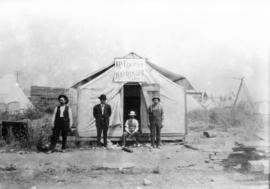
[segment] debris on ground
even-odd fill
[[[8,150],[11,152],[12,152],[16,151],[13,149]]]
[[[136,167],[136,165],[131,163],[123,163],[125,164],[121,164],[121,165],[118,169],[121,171],[127,169],[131,169],[135,167]]]
[[[127,147],[122,147],[122,150],[127,152],[132,153],[133,151],[133,150]]]
[[[4,149],[0,150],[0,153],[5,153],[6,151],[7,150]]]
[[[184,147],[194,150],[199,150],[199,148],[197,148],[188,144],[184,144]]]
[[[144,180],[143,178],[143,185],[148,186],[152,185],[152,181],[149,180],[145,178]]]
[[[18,151],[15,153],[22,155],[22,154],[26,154],[30,152],[24,151]]]
[[[156,174],[160,174],[160,168],[161,167],[157,166],[153,168],[152,173]]]
[[[121,147],[117,144],[113,144],[108,138],[107,143],[107,149],[116,150],[121,150]]]
[[[223,160],[224,159],[226,159],[227,155],[227,153],[214,152],[210,152],[209,155],[209,160],[212,161],[219,162]]]
[[[16,166],[17,165],[11,164],[5,167],[0,167],[0,170],[3,171],[15,171],[17,169]]]
[[[180,169],[184,168],[191,167],[195,166],[197,164],[191,163],[184,165],[178,165],[177,168]]]
[[[238,169],[242,171],[253,172],[269,172],[269,160],[265,152],[261,150],[256,150],[258,149],[254,146],[247,146],[241,143],[235,142],[235,147],[232,148],[232,151],[227,158],[222,161],[223,164],[226,169],[233,168],[234,168]]]
[[[203,133],[203,137],[208,138],[215,138],[216,136],[216,134],[208,132],[209,131],[204,131]]]
[[[265,174],[269,174],[269,160],[254,160],[256,161],[251,160],[250,162],[249,160],[249,166],[250,164],[249,171],[250,172],[263,172]]]

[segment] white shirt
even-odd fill
[[[131,118],[127,120],[126,119],[125,126],[125,131],[127,131],[129,133],[137,132],[139,128],[139,124],[137,120],[135,118]]]
[[[64,117],[64,114],[65,106],[60,106],[60,117]]]
[[[104,115],[104,108],[105,104],[101,104],[102,115]]]

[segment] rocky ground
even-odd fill
[[[216,129],[209,130],[209,138],[205,137],[201,131],[196,129],[189,132],[185,144],[177,142],[163,143],[162,149],[151,149],[147,144],[143,144],[139,147],[130,147],[134,152],[128,152],[124,151],[119,147],[114,146],[109,149],[83,146],[80,148],[73,148],[64,153],[58,152],[52,154],[22,151],[8,151],[4,148],[1,149],[0,157],[0,189],[5,188],[20,188],[31,189],[54,188],[104,188],[117,189],[122,188],[129,189],[151,189],[162,188],[166,189],[193,188],[250,189],[269,188],[269,171],[267,167],[269,164],[262,166],[262,164],[252,169],[245,170],[239,165],[235,165],[225,169],[223,161],[232,153],[232,148],[239,143],[253,145],[260,149],[264,156],[262,159],[265,163],[269,161],[269,152],[268,141],[258,136],[248,135],[244,132],[244,128],[235,128],[224,131]]]

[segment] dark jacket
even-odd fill
[[[98,104],[94,106],[93,111],[93,115],[96,121],[96,126],[98,127],[102,125],[107,126],[108,128],[109,124],[109,119],[111,115],[111,107],[110,105],[105,103],[104,106],[104,113],[102,116],[102,111],[101,104]]]

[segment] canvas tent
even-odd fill
[[[22,111],[28,108],[32,108],[33,106],[29,99],[26,96],[23,91],[19,86],[14,75],[6,75],[1,78],[0,79],[0,87],[1,85],[0,92],[0,107],[1,107],[0,111],[7,111],[11,113],[15,113],[19,111]]]
[[[186,133],[186,99],[185,88],[172,80],[176,77],[188,84],[188,81],[185,82],[185,78],[176,74],[172,74],[164,69],[159,68],[145,59],[133,53],[131,53],[121,59],[125,61],[128,60],[130,66],[132,67],[138,60],[142,60],[143,64],[143,73],[138,81],[132,79],[132,81],[117,81],[116,77],[120,77],[124,75],[117,76],[115,62],[107,67],[96,72],[76,83],[71,88],[76,92],[76,103],[72,102],[70,103],[77,105],[72,107],[76,110],[77,129],[79,137],[96,138],[96,133],[95,120],[93,116],[93,108],[95,104],[100,103],[98,98],[100,94],[107,94],[108,102],[112,108],[112,115],[110,119],[110,123],[108,135],[111,139],[115,139],[121,137],[123,133],[123,124],[130,110],[135,110],[140,123],[140,129],[143,135],[149,135],[147,108],[151,103],[152,96],[158,94],[161,96],[161,103],[164,109],[165,114],[164,119],[164,127],[162,131],[162,138],[170,138],[183,139]],[[127,74],[126,76],[131,76]]]

